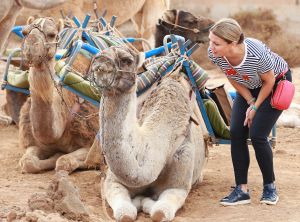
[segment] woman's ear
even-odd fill
[[[29,16],[26,23],[28,25],[32,23],[35,19],[33,16]]]

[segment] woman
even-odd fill
[[[210,40],[208,51],[209,58],[225,73],[229,81],[236,90],[237,94],[233,105],[230,130],[231,136],[231,154],[233,165],[236,185],[233,191],[219,202],[225,206],[229,205],[246,204],[250,203],[250,197],[247,185],[248,170],[250,161],[247,143],[247,138],[250,138],[255,151],[257,161],[263,176],[263,191],[260,202],[268,204],[275,205],[279,199],[275,185],[275,178],[274,174],[272,149],[268,141],[268,135],[282,112],[271,107],[270,102],[272,91],[278,81],[284,77],[291,81],[291,73],[285,60],[270,50],[267,46],[257,39],[251,38],[244,38],[242,30],[239,24],[234,19],[225,18],[217,22],[210,30],[209,38]]]

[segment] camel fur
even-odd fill
[[[28,14],[32,15],[43,16],[50,16],[58,18],[61,16],[60,10],[64,11],[64,15],[68,15],[69,17],[76,16],[82,22],[87,13],[94,16],[93,10],[94,4],[92,3],[96,2],[98,9],[101,13],[99,12],[100,16],[105,9],[107,13],[105,17],[109,22],[112,17],[117,15],[116,26],[119,26],[123,24],[128,21],[132,22],[137,33],[138,37],[145,39],[149,42],[152,47],[154,47],[154,36],[155,28],[158,18],[162,16],[163,12],[169,8],[170,4],[170,0],[121,0],[123,1],[115,0],[67,0],[65,4],[48,10],[37,10],[25,9],[22,14],[18,18],[18,23],[21,24],[25,22]]]
[[[202,180],[202,171],[206,161],[204,140],[201,127],[189,121],[194,109],[195,100],[190,101],[189,92],[181,82],[184,78],[171,75],[164,78],[158,86],[145,101],[140,113],[137,113],[136,79],[137,59],[129,49],[118,47],[111,47],[95,58],[91,70],[96,84],[102,91],[99,115],[100,122],[99,139],[108,168],[107,174],[104,184],[104,196],[113,210],[114,218],[118,221],[135,221],[138,212],[142,211],[150,215],[153,221],[172,221],[178,209],[182,207],[193,184]]]
[[[64,170],[70,173],[76,169],[85,169],[86,165],[84,161],[88,152],[89,148],[92,144],[99,125],[97,118],[97,108],[86,102],[80,104],[76,95],[66,90],[60,86],[56,86],[53,80],[55,74],[54,67],[54,57],[56,49],[57,34],[62,26],[55,23],[50,17],[36,20],[22,31],[25,36],[23,53],[28,62],[31,66],[29,70],[29,79],[31,95],[22,107],[20,115],[19,132],[20,146],[26,148],[26,152],[22,157],[19,162],[23,172],[30,173],[38,173],[45,170]],[[93,113],[96,114],[93,118],[86,119],[82,118],[77,118],[76,115],[86,116]]]
[[[2,48],[8,36],[16,21],[16,19],[19,14],[19,13],[23,7],[31,8],[32,9],[40,9],[42,10],[57,6],[63,3],[66,0],[2,0],[1,2],[0,15],[0,52],[2,52]]]
[[[209,41],[208,35],[209,33],[209,28],[215,23],[212,19],[202,16],[196,16],[189,12],[181,10],[171,9],[173,10],[167,10],[163,13],[162,17],[156,25],[155,36],[155,47],[162,46],[164,37],[167,35],[173,34],[183,36],[187,40],[191,40],[193,45],[197,43],[205,43]]]

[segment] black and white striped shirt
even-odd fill
[[[258,88],[262,86],[262,81],[260,75],[272,70],[274,70],[275,78],[282,73],[288,71],[288,65],[285,60],[275,53],[270,50],[265,44],[258,40],[253,38],[247,38],[244,40],[245,48],[245,55],[242,62],[236,66],[232,66],[228,64],[227,60],[222,57],[214,57],[210,48],[208,48],[208,55],[212,62],[219,66],[226,75],[228,79],[229,78],[244,85],[246,87],[250,89]]]

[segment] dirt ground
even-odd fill
[[[252,204],[244,206],[223,207],[219,204],[219,200],[227,194],[234,183],[233,172],[230,154],[230,145],[225,145],[215,146],[209,149],[209,159],[205,171],[204,181],[198,186],[191,191],[182,209],[177,212],[174,222],[204,222],[221,221],[240,222],[244,221],[263,222],[296,222],[300,221],[300,135],[300,128],[277,128],[277,144],[274,150],[274,161],[277,186],[280,198],[279,203],[275,206],[260,205],[259,201],[262,191],[262,176],[256,161],[253,148],[249,145],[251,157],[249,173],[249,187],[251,194]],[[10,213],[15,212],[18,214],[29,211],[28,206],[28,200],[32,194],[46,191],[51,180],[55,178],[55,171],[46,172],[39,174],[22,174],[18,165],[19,160],[25,151],[19,148],[18,143],[18,130],[16,126],[0,127],[0,222],[8,221],[6,216]],[[90,222],[107,221],[102,206],[99,183],[100,179],[99,172],[95,170],[88,171],[77,171],[68,177],[79,190],[81,199],[91,216]],[[297,88],[294,102],[300,104],[300,67],[292,68],[293,74],[293,79]],[[222,73],[215,69],[209,70],[210,78],[208,85],[213,85],[217,83],[227,82]],[[139,214],[137,221],[144,222],[151,221],[148,215],[143,214]],[[0,90],[0,105],[3,104],[5,98],[4,91]],[[5,64],[0,61],[0,76],[1,80]]]
[[[220,198],[227,194],[234,182],[230,154],[230,145],[225,145],[215,146],[210,149],[208,165],[205,169],[205,175],[203,183],[193,189],[189,195],[183,208],[179,210],[174,221],[180,222],[199,221],[205,222],[212,221],[256,221],[275,222],[286,221],[293,222],[300,221],[300,214],[299,210],[300,204],[300,148],[300,129],[286,128],[277,128],[278,143],[274,151],[274,157],[276,180],[280,198],[277,206],[272,206],[260,205],[259,200],[262,190],[262,177],[256,161],[252,147],[250,147],[251,159],[251,164],[249,172],[249,185],[252,199],[252,203],[246,206],[224,207],[220,206],[218,202]],[[6,217],[8,213],[14,211],[18,213],[28,211],[28,206],[27,202],[32,193],[45,192],[50,182],[55,176],[54,171],[47,172],[40,174],[22,174],[18,165],[18,161],[24,152],[24,150],[18,147],[18,129],[14,126],[0,127],[0,161],[1,165],[0,172],[0,221],[7,221]],[[91,221],[105,221],[105,216],[103,212],[99,184],[99,172],[92,170],[90,171],[79,171],[70,175],[70,180],[79,188],[81,199],[92,216]],[[225,82],[224,76],[216,70],[210,70],[211,79],[208,84],[214,84],[217,82]],[[295,85],[300,85],[300,67],[293,69]],[[139,214],[138,221],[151,221],[147,215]],[[300,103],[300,91],[298,87],[295,102]],[[4,98],[4,92],[1,90],[0,99],[2,105]],[[4,63],[1,62],[1,71],[4,67]]]

